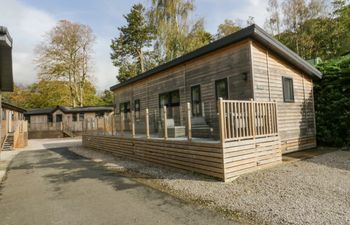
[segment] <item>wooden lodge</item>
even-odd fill
[[[102,117],[110,115],[113,111],[113,107],[107,106],[99,106],[77,107],[73,107],[58,106],[54,107],[45,108],[37,109],[33,109],[28,111],[24,114],[29,126],[29,138],[57,138],[67,136],[74,136],[81,135],[83,122],[85,118],[86,119],[98,117]]]
[[[313,93],[313,80],[321,78],[322,74],[316,69],[256,25],[252,25],[246,28],[128,80],[110,87],[114,93],[115,113],[113,117],[85,120],[84,126],[83,145],[100,150],[111,152],[117,155],[193,171],[229,181],[244,173],[280,163],[282,154],[309,148],[316,147],[316,136]]]
[[[6,102],[2,102],[1,124],[1,150],[12,150],[15,148],[22,148],[27,146],[28,138],[28,134],[27,123],[24,119],[24,115],[23,115],[26,110]]]
[[[13,82],[12,59],[12,49],[13,41],[6,27],[0,25],[0,107],[0,146],[1,144],[0,150],[11,150],[14,148],[19,148],[27,146],[27,125],[23,118],[23,114],[26,110],[6,102],[2,102],[1,92],[13,92]]]

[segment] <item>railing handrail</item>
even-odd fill
[[[228,141],[232,141],[253,138],[278,135],[277,116],[277,103],[274,101],[256,101],[251,99],[250,101],[244,100],[225,100],[219,99],[219,115],[220,139],[222,143]]]

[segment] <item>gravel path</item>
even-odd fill
[[[107,153],[98,152],[80,147],[72,147],[71,150],[86,157],[91,158],[97,162],[103,162],[106,166],[114,169],[132,171],[149,176],[154,179],[144,179],[145,183],[155,186],[180,197],[197,201],[239,218],[247,218],[257,224],[332,224],[341,225],[350,224],[350,151],[336,151],[311,158],[311,159],[289,163],[285,163],[276,167],[252,173],[242,176],[230,183],[219,182],[210,178],[191,173],[118,158],[114,157]]]

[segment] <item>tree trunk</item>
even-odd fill
[[[145,70],[144,65],[144,57],[142,49],[140,49],[139,52],[139,57],[141,70],[142,74]]]

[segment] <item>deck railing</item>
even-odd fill
[[[64,121],[66,122],[37,122],[39,123],[33,122],[29,123],[28,126],[29,131],[60,131],[64,130],[77,131],[82,131],[83,129],[83,121],[78,121],[70,122]]]
[[[193,133],[191,103],[187,103],[184,110],[181,112],[183,117],[183,123],[179,125],[174,124],[174,119],[169,119],[168,110],[165,106],[152,116],[148,109],[140,111],[138,117],[134,111],[126,113],[120,113],[106,117],[84,119],[83,132],[89,134],[120,136],[152,138],[161,137],[167,140],[170,136],[169,132],[172,132],[171,138],[177,132],[182,135],[182,139],[187,138],[190,142],[193,138],[192,135]],[[217,130],[217,122],[211,124],[214,129],[211,138],[217,140],[219,134],[221,143],[246,139],[252,139],[260,137],[274,136],[278,135],[277,116],[277,109],[276,102],[248,101],[226,100],[219,99],[217,112],[219,128]]]
[[[265,136],[270,136],[278,134],[277,118],[277,107],[276,102],[247,101],[227,100],[220,99],[218,103],[219,113],[220,137],[222,142],[253,138]]]

